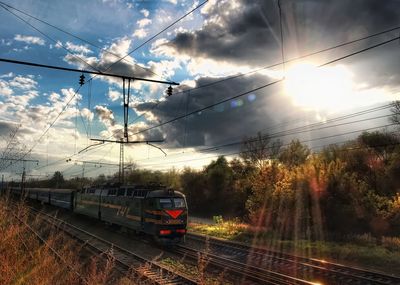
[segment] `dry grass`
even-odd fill
[[[114,275],[114,267],[115,261],[111,252],[106,253],[106,259],[104,256],[90,257],[86,254],[85,261],[83,255],[84,253],[82,249],[85,245],[79,245],[75,241],[56,230],[44,224],[42,219],[37,218],[32,220],[27,214],[27,209],[22,202],[15,207],[11,208],[8,200],[3,198],[0,201],[0,284],[34,284],[52,285],[63,284],[94,284],[98,285],[107,284],[117,284],[126,285],[137,284],[128,276],[121,278]],[[42,241],[30,230],[33,229],[46,237],[45,241]],[[15,216],[19,217],[20,221],[17,220]]]

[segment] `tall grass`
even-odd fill
[[[64,234],[45,224],[42,219],[38,218],[33,219],[28,215],[28,211],[24,204],[20,202],[15,206],[11,206],[10,201],[2,197],[0,201],[0,284],[30,284],[34,285],[80,284],[122,284],[127,285],[138,284],[128,277],[115,276],[115,260],[111,252],[105,253],[101,256],[93,257],[83,250],[85,246],[78,243]],[[33,233],[32,229],[45,236],[45,240],[41,240]]]

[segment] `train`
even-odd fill
[[[184,238],[187,231],[188,215],[188,209],[185,196],[183,193],[161,185],[150,184],[148,185],[130,185],[106,184],[106,185],[86,187],[78,190],[66,189],[38,188],[9,187],[10,194],[21,196],[55,206],[70,210],[76,213],[98,219],[105,222],[132,230],[137,233],[144,233],[154,238],[158,243],[165,244],[174,244],[184,242]]]

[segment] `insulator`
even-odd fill
[[[171,87],[173,86],[169,86],[167,89],[167,95],[170,96],[172,95],[173,88]]]
[[[81,86],[85,84],[85,77],[83,73],[80,77],[79,82],[80,86]]]

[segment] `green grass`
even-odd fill
[[[400,276],[400,237],[389,237],[375,238],[368,234],[343,236],[340,241],[328,240],[307,240],[303,239],[291,240],[286,240],[278,238],[274,233],[264,230],[254,229],[247,225],[233,221],[221,221],[213,225],[194,223],[189,224],[189,231],[192,232],[230,240],[237,241],[264,247],[273,250],[304,256],[322,259],[328,261],[342,263],[350,265],[372,269]]]

